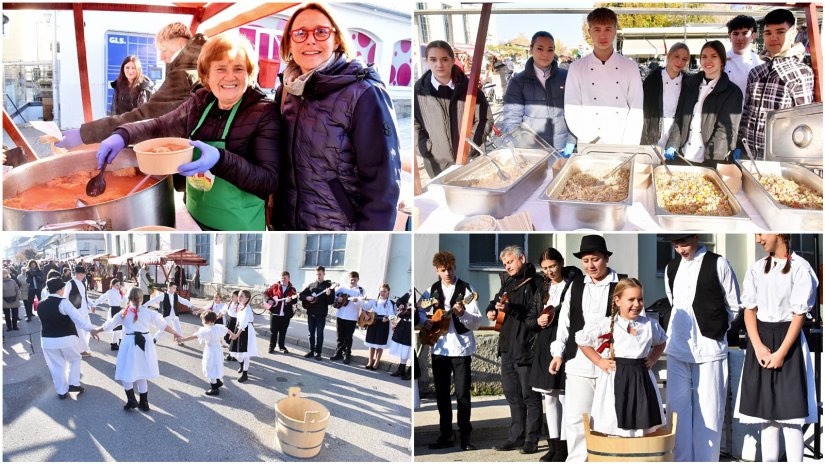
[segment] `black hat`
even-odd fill
[[[47,288],[49,293],[53,294],[65,287],[65,282],[58,278],[53,278],[47,281]]]
[[[74,270],[75,274],[78,273],[86,273],[86,271],[84,267],[80,265],[77,265]]]
[[[574,257],[581,259],[586,254],[593,252],[599,252],[609,257],[613,253],[607,250],[606,243],[603,237],[598,235],[587,235],[582,238],[580,245],[580,249],[578,253],[573,253]]]
[[[673,242],[686,239],[698,235],[695,233],[682,233],[678,234],[660,234],[659,237],[666,240]]]
[[[406,306],[408,304],[410,297],[410,292],[406,292],[406,293],[398,298],[395,303],[398,306],[402,305]]]

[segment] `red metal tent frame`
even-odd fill
[[[92,121],[92,109],[85,41],[83,11],[102,11],[148,13],[162,13],[192,15],[190,30],[194,35],[202,23],[214,17],[235,3],[174,3],[167,5],[59,2],[45,3],[27,2],[3,3],[4,10],[69,10],[73,11],[75,37],[80,81],[82,105],[85,123]],[[274,3],[261,3],[204,31],[205,36],[210,37],[251,22],[283,11],[299,4],[295,2],[276,2]],[[34,161],[39,159],[31,146],[22,135],[4,108],[3,111],[3,128],[9,135],[14,143],[24,151],[28,161]]]
[[[166,283],[170,280],[170,269],[167,271],[166,264],[170,262],[180,266],[190,265],[197,266],[195,275],[199,274],[199,267],[203,265],[208,265],[208,261],[202,257],[186,249],[175,249],[173,250],[161,250],[151,251],[133,258],[132,261],[137,265],[150,265],[155,266],[155,282],[158,282],[158,267],[163,271]],[[189,282],[177,282],[178,288],[178,293],[181,297],[189,299],[190,295]],[[190,308],[180,304],[176,309],[179,312],[191,312]]]

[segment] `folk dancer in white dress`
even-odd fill
[[[86,274],[85,268],[76,265],[73,278],[67,282],[68,290],[67,300],[78,310],[80,316],[87,324],[91,324],[89,311],[95,312],[96,310],[88,298],[88,293],[85,282]],[[91,356],[89,345],[90,334],[78,326],[78,334],[81,353],[83,357]]]
[[[369,325],[366,332],[365,342],[365,346],[369,347],[368,362],[363,368],[370,370],[378,370],[380,365],[380,360],[384,349],[389,347],[388,343],[390,332],[390,318],[394,316],[395,312],[395,308],[393,302],[389,300],[390,286],[384,282],[380,289],[378,298],[367,302],[361,310],[375,312],[373,324]]]
[[[396,310],[396,314],[392,321],[392,336],[390,342],[390,354],[399,358],[399,365],[396,371],[391,375],[394,377],[401,377],[402,380],[411,380],[411,370],[407,365],[411,349],[412,327],[412,306],[408,303],[411,295],[408,291],[395,301]]]
[[[234,290],[231,295],[230,301],[223,306],[218,312],[219,319],[222,319],[223,323],[231,332],[235,332],[237,324],[237,315],[239,290]],[[236,360],[231,353],[227,353],[225,360],[228,361],[236,361]],[[224,342],[229,345],[230,339],[228,335],[224,337]]]
[[[125,292],[122,285],[118,279],[112,279],[109,290],[94,301],[94,306],[97,307],[104,303],[108,303],[109,307],[109,318],[114,318],[123,308],[123,304],[126,300],[125,296]],[[110,347],[113,352],[119,350],[119,344],[122,338],[122,326],[118,326],[112,331]]]
[[[652,368],[664,351],[667,338],[664,330],[656,320],[639,315],[644,308],[642,285],[636,278],[626,278],[619,281],[614,290],[612,316],[588,322],[581,331],[577,332],[575,338],[581,352],[592,362],[601,369],[590,414],[592,430],[609,435],[624,437],[639,437],[650,434],[665,424],[662,402]]]
[[[728,352],[727,333],[739,310],[739,302],[737,280],[730,263],[723,257],[707,250],[699,241],[698,234],[672,234],[666,237],[672,243],[677,256],[665,268],[664,280],[666,293],[672,308],[667,326],[667,387],[668,409],[679,416],[673,459],[678,462],[718,462],[728,388]]]
[[[119,380],[123,385],[127,399],[124,409],[129,410],[139,408],[143,411],[149,411],[148,394],[148,379],[153,379],[159,377],[159,373],[157,353],[154,341],[149,335],[152,328],[158,328],[173,335],[177,341],[182,335],[168,324],[162,315],[148,306],[165,298],[162,294],[148,301],[145,305],[140,304],[143,300],[143,292],[137,287],[133,287],[130,291],[126,308],[114,317],[108,320],[100,327],[93,330],[92,335],[96,337],[101,331],[108,331],[119,325],[123,326],[124,336],[118,354],[114,380]],[[134,388],[137,388],[141,401],[136,401]]]
[[[160,297],[160,304],[159,309],[167,323],[172,325],[177,333],[181,332],[180,320],[177,313],[177,309],[178,303],[182,304],[192,309],[192,303],[188,300],[182,297],[177,294],[177,284],[173,282],[168,282],[167,292]],[[165,330],[161,329],[154,334],[155,343],[159,342]],[[179,346],[184,344],[178,341]]]
[[[202,369],[203,375],[210,381],[210,389],[204,393],[209,396],[215,396],[219,395],[219,388],[223,385],[222,378],[224,374],[223,355],[221,345],[222,338],[228,335],[232,340],[236,339],[238,335],[229,331],[223,324],[216,324],[217,315],[214,311],[200,311],[203,326],[193,335],[181,339],[182,342],[197,339],[204,347],[202,362]]]
[[[254,314],[249,303],[252,294],[247,290],[242,290],[239,294],[237,316],[237,326],[234,332],[239,336],[231,342],[229,350],[231,355],[240,363],[239,373],[243,373],[237,381],[242,383],[248,379],[248,371],[251,358],[257,356],[256,334],[254,326]]]
[[[47,281],[46,285],[49,295],[39,303],[37,314],[41,321],[41,346],[58,396],[61,400],[67,398],[69,392],[83,393],[84,389],[80,384],[81,366],[81,355],[79,350],[78,335],[80,329],[91,331],[94,327],[81,317],[77,309],[68,301],[64,298],[65,292],[65,284],[60,278],[54,278]]]
[[[784,437],[787,462],[802,462],[804,449],[802,428],[804,424],[817,422],[818,418],[812,360],[808,345],[801,329],[808,312],[816,303],[819,282],[814,271],[806,260],[790,249],[790,234],[756,234],[756,240],[769,255],[749,266],[743,285],[742,303],[748,336],[748,344],[733,416],[743,423],[762,423],[760,440],[762,462],[778,462],[780,445],[780,432]]]

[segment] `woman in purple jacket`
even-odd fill
[[[97,154],[99,166],[111,161],[126,145],[157,137],[182,137],[191,139],[190,144],[195,147],[195,160],[179,167],[179,173],[186,176],[186,206],[192,216],[204,230],[266,230],[265,200],[277,190],[282,137],[280,113],[256,85],[257,55],[248,40],[243,37],[225,34],[210,38],[204,46],[198,60],[198,74],[203,88],[196,90],[188,100],[171,112],[157,118],[123,125],[102,143]],[[213,181],[207,189],[194,176],[204,174]]]
[[[359,60],[353,59],[354,53],[348,43],[346,30],[339,26],[326,8],[316,3],[308,3],[299,7],[286,24],[280,51],[283,62],[287,64],[284,74],[284,83],[275,95],[287,126],[287,145],[281,186],[272,220],[284,230],[391,230],[395,223],[400,171],[399,143],[392,103],[376,71]]]

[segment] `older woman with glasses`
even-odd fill
[[[240,36],[221,35],[209,38],[198,59],[198,73],[204,88],[198,90],[185,102],[175,110],[157,118],[120,126],[110,137],[103,141],[97,154],[99,166],[111,162],[126,145],[157,137],[182,137],[191,139],[190,144],[195,147],[196,159],[179,167],[179,173],[188,177],[186,184],[186,205],[189,212],[204,230],[266,230],[264,200],[277,189],[281,136],[280,113],[255,84],[257,73],[256,53],[247,39]],[[212,179],[211,188],[204,190],[193,176],[203,173]]]
[[[345,31],[323,5],[309,2],[299,7],[286,24],[280,51],[282,60],[287,64],[283,84],[275,96],[286,122],[287,142],[283,181],[272,217],[281,228],[304,230],[391,230],[394,225],[400,189],[400,169],[399,142],[392,103],[382,81],[374,69],[355,59]]]

